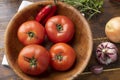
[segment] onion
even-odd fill
[[[100,44],[99,44],[96,50],[96,56],[98,61],[103,64],[107,65],[111,63],[116,61],[117,60],[117,56],[118,50],[116,46],[112,43],[110,42],[104,42]]]
[[[111,19],[107,22],[107,23],[105,27],[105,33],[106,35],[109,39],[110,40],[113,42],[118,43],[120,43],[120,17],[115,17]]]

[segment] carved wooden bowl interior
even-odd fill
[[[76,61],[72,67],[72,68],[66,71],[61,72],[51,69],[42,74],[38,76],[31,76],[26,74],[21,71],[17,63],[17,59],[20,51],[24,46],[20,43],[17,37],[17,31],[19,27],[23,22],[34,19],[37,13],[39,12],[40,8],[48,4],[55,4],[51,1],[47,1],[41,2],[41,1],[30,5],[27,7],[26,7],[20,11],[15,14],[15,15],[10,21],[7,27],[5,34],[5,51],[9,64],[11,67],[15,72],[15,73],[23,79],[26,80],[68,80],[73,79],[79,75],[79,74],[83,72],[83,71],[86,67],[90,59],[92,51],[93,46],[91,30],[89,25],[85,18],[81,15],[79,11],[78,11],[74,8],[71,6],[64,3],[60,2],[57,3],[57,12],[56,14],[64,15],[70,18],[73,22],[75,26],[75,34],[73,38],[68,44],[72,46],[76,52],[77,56]],[[51,42],[49,41],[44,43],[43,42],[43,46],[47,47],[48,50],[51,45]]]

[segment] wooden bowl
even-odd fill
[[[78,11],[74,8],[71,6],[61,2],[58,2],[57,5],[58,9],[57,10],[57,14],[64,15],[70,18],[73,22],[75,26],[75,33],[74,37],[71,42],[68,43],[74,48],[75,52],[76,50],[77,58],[75,63],[72,67],[72,68],[66,71],[61,72],[51,69],[42,74],[38,76],[30,76],[22,72],[19,67],[17,63],[17,59],[20,51],[24,46],[20,43],[17,37],[17,31],[20,25],[24,22],[35,18],[36,15],[42,6],[44,6],[48,4],[54,4],[53,1],[46,1],[42,2],[40,1],[26,7],[22,10],[15,14],[15,15],[11,20],[8,25],[5,34],[5,51],[7,58],[8,62],[11,67],[15,72],[15,73],[23,79],[26,80],[68,80],[73,79],[79,75],[84,70],[87,65],[90,58],[93,46],[92,36],[89,24],[88,23],[85,18],[81,15],[79,11]],[[45,48],[46,47],[50,45],[48,43],[44,43]]]

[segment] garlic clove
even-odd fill
[[[91,67],[91,72],[95,74],[99,74],[102,73],[103,69],[103,67],[99,65],[96,65]]]

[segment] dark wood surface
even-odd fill
[[[83,73],[76,78],[76,80],[120,80],[120,75],[119,77],[120,71],[120,44],[116,44],[117,48],[118,46],[119,51],[118,56],[118,60],[114,63],[107,66],[102,65],[104,66],[104,70],[102,74],[98,75],[95,75],[90,72],[89,68],[93,65],[99,64],[98,63],[95,57],[95,52],[96,46],[100,43],[104,41],[109,41],[106,37],[105,32],[104,34],[105,25],[110,18],[111,20],[111,18],[116,16],[120,16],[120,5],[119,5],[109,2],[109,0],[104,0],[103,11],[102,13],[96,16],[92,19],[89,21],[88,21],[90,24],[93,36],[93,40],[94,44],[92,45],[94,45],[92,55],[88,65]],[[22,0],[0,0],[0,62],[1,64],[4,53],[4,33],[7,26],[10,20],[14,15],[17,11],[17,8],[18,10],[20,3],[21,5]],[[0,80],[23,80],[17,76],[10,67],[7,67],[0,64]],[[31,1],[35,1],[33,2],[39,1],[41,0],[28,0]]]

